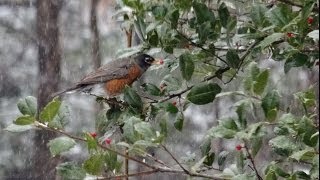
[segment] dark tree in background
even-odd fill
[[[51,100],[50,95],[58,90],[59,79],[61,58],[61,52],[59,42],[59,27],[58,25],[59,13],[62,6],[62,0],[38,0],[36,8],[37,8],[37,25],[38,47],[38,60],[39,76],[38,99],[38,109],[40,110]],[[35,135],[34,140],[36,144],[33,159],[33,166],[32,177],[40,179],[54,179],[55,175],[55,168],[59,160],[58,158],[52,158],[48,150],[47,145],[48,140],[53,138],[55,136],[54,133],[48,131],[38,130]]]

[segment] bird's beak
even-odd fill
[[[164,63],[163,59],[155,59],[152,63],[152,65],[162,65]]]

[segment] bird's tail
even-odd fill
[[[69,92],[75,90],[79,88],[78,86],[74,86],[74,87],[69,88],[56,92],[51,94],[50,96],[52,99],[61,95],[67,92]]]

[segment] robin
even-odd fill
[[[139,54],[133,57],[117,59],[106,64],[102,66],[93,72],[90,73],[72,87],[59,92],[53,94],[52,96],[55,97],[67,92],[75,90],[86,92],[90,92],[94,85],[102,84],[105,91],[109,97],[112,97],[120,94],[127,85],[129,86],[143,74],[151,65],[156,64],[163,64],[163,60],[156,60],[152,57],[146,54]]]

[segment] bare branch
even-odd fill
[[[163,148],[171,157],[180,167],[185,173],[189,174],[190,172],[182,166],[182,165],[175,157],[166,147],[167,146],[161,145]]]

